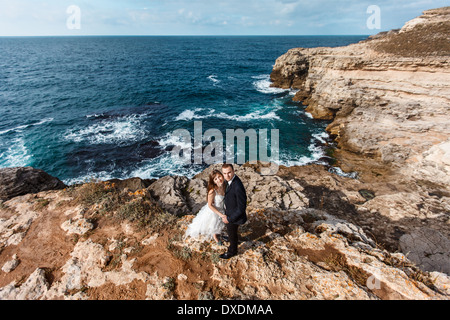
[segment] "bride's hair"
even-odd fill
[[[214,170],[209,176],[209,180],[207,188],[207,202],[208,200],[208,195],[210,191],[210,190],[215,189],[216,185],[214,182],[214,180],[218,174],[219,175],[223,177],[221,178],[224,178],[222,173],[218,170]],[[223,179],[224,181],[224,185],[225,183],[225,179]]]

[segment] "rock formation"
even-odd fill
[[[274,86],[299,90],[293,100],[302,102],[314,118],[331,121],[327,130],[337,143],[335,154],[338,166],[345,172],[358,172],[359,180],[372,185],[370,189],[375,191],[376,197],[360,207],[359,211],[367,209],[395,222],[398,236],[403,238],[400,248],[405,254],[411,253],[410,258],[427,270],[432,269],[424,257],[440,252],[445,262],[440,265],[447,271],[450,264],[448,245],[450,237],[449,223],[450,211],[450,7],[425,11],[421,16],[410,21],[401,29],[381,33],[357,44],[336,48],[298,48],[290,50],[276,61],[271,77]],[[439,241],[431,245],[425,234],[436,233],[432,241]],[[419,232],[426,227],[427,232]]]
[[[327,130],[338,142],[338,157],[348,170],[363,171],[364,164],[352,158],[356,155],[375,160],[383,167],[417,181],[426,181],[437,189],[443,189],[448,197],[450,182],[450,117],[450,42],[448,36],[450,29],[450,7],[426,11],[422,16],[407,23],[401,30],[389,32],[346,47],[328,48],[291,49],[277,60],[271,76],[274,86],[299,89],[294,99],[302,102],[307,106],[306,110],[318,119],[332,120]]]
[[[364,42],[341,48],[292,49],[277,60],[272,76],[274,85],[299,89],[295,99],[303,102],[314,117],[331,121],[328,130],[337,141],[336,159],[343,171],[358,171],[358,179],[338,175],[324,166],[281,167],[276,176],[261,175],[261,163],[236,166],[236,172],[244,183],[248,197],[248,223],[242,227],[238,256],[226,261],[218,259],[227,247],[199,239],[183,238],[186,228],[206,201],[207,174],[221,165],[211,166],[193,178],[170,176],[155,180],[138,179],[100,181],[65,187],[55,178],[32,168],[0,169],[0,299],[366,299],[448,299],[450,295],[449,256],[448,248],[450,231],[449,148],[449,7],[427,11],[400,30],[377,35]]]
[[[63,190],[44,191],[15,197],[1,204],[0,215],[0,299],[283,299],[449,299],[450,276],[440,272],[425,272],[401,253],[392,253],[378,243],[377,237],[394,237],[386,242],[396,242],[395,221],[390,221],[367,209],[371,192],[363,182],[329,173],[323,166],[316,165],[290,168],[281,167],[277,176],[261,176],[259,164],[246,164],[235,169],[247,189],[249,222],[242,228],[238,256],[226,261],[217,257],[227,248],[201,239],[183,239],[184,232],[200,207],[205,204],[207,176],[221,165],[213,165],[192,179],[181,177],[165,177],[141,189],[131,191],[118,181],[94,182],[69,187]]]
[[[0,169],[0,200],[8,200],[16,196],[23,195],[30,193],[35,193],[48,190],[62,189],[66,187],[65,184],[58,179],[41,170],[29,167],[7,168]]]

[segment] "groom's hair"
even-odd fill
[[[234,172],[234,168],[232,164],[230,164],[226,163],[222,165],[222,169],[229,168],[231,168]]]

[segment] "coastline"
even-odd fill
[[[312,299],[326,300],[333,299],[367,300],[380,299],[448,299],[450,276],[442,272],[426,271],[397,250],[398,240],[409,221],[392,220],[382,214],[377,190],[370,184],[332,174],[323,166],[282,167],[276,176],[260,176],[262,163],[236,166],[236,172],[243,182],[249,199],[247,213],[250,221],[241,229],[239,255],[227,263],[217,257],[226,247],[198,239],[183,240],[184,231],[205,202],[207,176],[221,165],[213,165],[192,179],[181,176],[168,176],[151,182],[136,178],[124,180],[97,181],[70,187],[17,196],[0,204],[0,267],[0,298],[5,299],[90,299],[137,300],[257,299],[295,300]],[[32,179],[25,184],[35,184]]]
[[[446,164],[448,108],[439,108],[441,92],[447,92],[449,83],[442,69],[449,65],[449,57],[403,57],[377,51],[377,45],[389,49],[389,38],[401,33],[392,32],[348,47],[336,48],[293,49],[277,60],[272,77],[275,86],[300,90],[294,98],[308,105],[307,109],[315,118],[333,120],[327,129],[337,143],[335,154],[338,164],[345,172],[358,171],[360,176],[354,179],[330,173],[325,165],[282,166],[275,176],[261,176],[261,163],[237,166],[237,173],[242,179],[249,195],[249,224],[243,229],[239,255],[228,264],[217,260],[217,253],[224,248],[211,243],[181,239],[182,233],[204,203],[206,178],[216,166],[211,166],[192,178],[172,176],[151,180],[137,178],[100,181],[68,186],[38,170],[30,168],[1,169],[0,238],[0,298],[5,299],[266,299],[446,299],[450,296],[449,243],[450,225],[449,220],[450,194]],[[425,86],[405,84],[404,78],[433,73],[433,93]],[[450,14],[450,9],[427,10],[425,21],[432,23]],[[374,74],[391,75],[388,87]],[[413,32],[417,24],[408,23],[404,32]],[[402,132],[413,137],[413,141],[406,140]],[[434,121],[442,115],[442,121]]]
[[[390,176],[397,175],[417,180],[425,180],[448,192],[450,166],[444,159],[438,157],[449,150],[448,140],[450,136],[448,118],[450,76],[448,72],[450,61],[448,55],[450,49],[445,31],[450,29],[448,21],[450,9],[448,7],[425,11],[423,16],[418,17],[407,23],[402,29],[385,32],[350,46],[334,48],[298,48],[290,50],[276,61],[271,77],[273,87],[288,88],[299,90],[293,100],[302,102],[315,119],[325,119],[331,121],[327,131],[337,143],[336,156],[342,169],[349,172],[355,166],[370,178],[371,169],[380,169]]]

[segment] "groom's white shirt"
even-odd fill
[[[232,185],[231,184],[236,176],[235,174],[232,179],[229,181],[228,180],[228,185]]]
[[[232,179],[229,181],[228,180],[227,191],[228,189],[231,185],[231,184],[236,176],[235,174]]]

